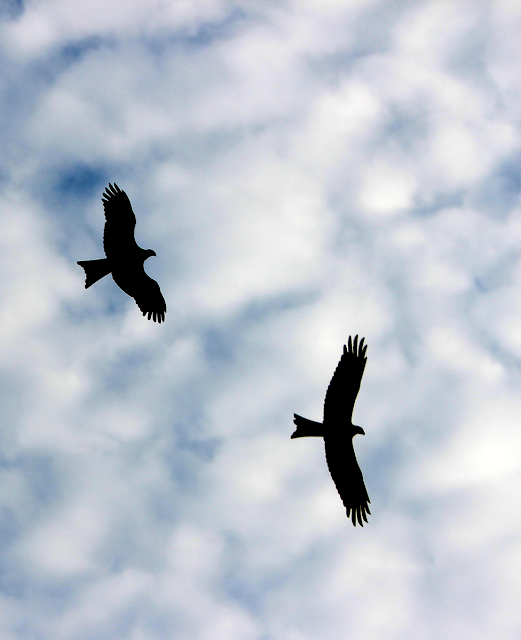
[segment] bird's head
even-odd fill
[[[156,254],[154,250],[148,249],[146,251],[145,249],[144,260],[145,260],[149,258],[150,257],[156,257]]]
[[[358,434],[365,435],[365,431],[360,427],[355,425],[353,425],[353,437]]]

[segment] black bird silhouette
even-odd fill
[[[358,343],[358,334],[352,343],[350,335],[348,342],[348,348],[344,345],[343,353],[327,390],[324,405],[324,416],[323,423],[313,422],[294,413],[294,422],[297,428],[290,438],[305,437],[324,437],[326,459],[330,473],[345,507],[348,518],[351,516],[354,527],[357,521],[363,526],[362,518],[368,523],[366,513],[370,513],[368,504],[370,502],[361,471],[356,459],[352,438],[357,434],[366,435],[361,427],[352,424],[352,415],[355,402],[360,386],[367,358],[365,356],[367,344],[364,348],[364,338]]]
[[[115,184],[109,184],[103,195],[103,203],[106,220],[103,241],[106,258],[97,260],[77,261],[84,268],[86,276],[85,289],[89,287],[103,277],[111,273],[115,282],[121,289],[135,300],[143,315],[160,323],[165,320],[166,304],[157,282],[148,276],[144,269],[144,261],[151,256],[157,256],[152,249],[145,250],[137,245],[134,235],[136,220],[128,195]]]

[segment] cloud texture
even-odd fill
[[[0,139],[0,396],[0,636],[8,640],[164,640],[432,639],[513,640],[520,634],[521,562],[521,282],[520,7],[510,0],[355,1],[93,0],[11,0],[0,10]],[[349,335],[366,336],[368,361],[353,420],[368,434],[354,442],[371,500],[372,516],[364,529],[351,527],[328,473],[319,441],[291,441],[293,411],[320,420],[325,390]],[[169,307],[164,326],[145,321],[134,303],[107,278],[85,292],[77,260],[103,257],[101,192],[112,181],[128,193],[138,218],[137,242],[158,253],[145,267],[160,284]]]

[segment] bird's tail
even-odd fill
[[[102,259],[83,261],[78,261],[77,264],[81,266],[85,271],[86,277],[85,288],[89,288],[93,284],[111,272],[111,267],[107,258]]]
[[[297,428],[293,434],[292,434],[291,438],[306,437],[323,437],[323,424],[305,418],[294,413],[294,423]]]

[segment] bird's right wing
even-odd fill
[[[358,336],[352,341],[350,335],[348,342],[348,350],[344,344],[344,351],[329,385],[325,398],[324,407],[324,422],[332,423],[338,420],[351,420],[355,402],[360,386],[367,358],[365,356],[367,345],[364,346],[364,337],[358,346]]]
[[[158,284],[155,280],[149,277],[143,269],[142,273],[132,281],[131,287],[127,291],[135,300],[141,312],[150,319],[159,323],[164,322],[167,309],[165,300]]]
[[[103,240],[105,253],[109,259],[117,260],[128,252],[136,250],[137,246],[134,235],[136,223],[136,218],[127,194],[123,191],[115,183],[110,185],[106,188],[102,199],[106,221]]]
[[[326,459],[329,470],[338,492],[346,509],[347,517],[351,517],[352,522],[355,527],[357,521],[363,527],[363,520],[368,523],[367,516],[370,512],[369,506],[370,500],[364,482],[362,473],[357,461],[353,448],[339,447],[337,442],[330,442],[326,439],[325,443]]]

